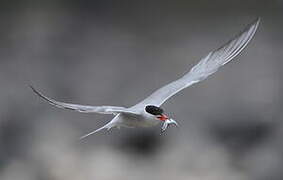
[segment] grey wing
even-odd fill
[[[260,21],[259,17],[257,20],[249,25],[240,33],[234,38],[225,44],[221,47],[213,51],[212,51],[197,64],[187,73],[184,76],[177,80],[172,82],[157,90],[152,94],[141,102],[132,107],[139,107],[140,105],[145,106],[143,105],[149,104],[159,106],[165,102],[169,98],[183,89],[193,84],[201,81],[205,79],[210,75],[217,71],[220,67],[224,65],[230,61],[242,51],[247,45],[254,35],[256,31]]]
[[[137,114],[136,112],[132,111],[127,108],[123,107],[111,106],[91,106],[85,105],[73,104],[61,102],[59,102],[53,99],[47,97],[37,90],[32,86],[29,87],[40,97],[45,100],[50,104],[55,106],[59,108],[72,110],[84,113],[93,113],[108,114],[127,113],[133,114]]]

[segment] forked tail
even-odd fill
[[[87,137],[100,131],[104,129],[107,129],[108,130],[113,127],[113,123],[111,121],[102,127],[98,129],[87,134],[80,137],[80,141],[81,140]]]

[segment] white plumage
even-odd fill
[[[113,127],[118,127],[122,126],[127,127],[148,127],[156,125],[163,121],[162,132],[166,129],[168,125],[173,124],[177,125],[177,122],[163,114],[163,111],[160,107],[164,102],[175,94],[195,83],[202,81],[215,72],[222,66],[229,62],[243,50],[254,36],[260,21],[260,19],[258,19],[249,25],[239,34],[234,38],[219,48],[211,52],[206,56],[200,60],[200,62],[193,67],[190,71],[180,78],[166,85],[152,93],[151,95],[139,103],[129,108],[112,106],[89,106],[59,102],[45,96],[41,93],[31,86],[32,90],[39,96],[53,105],[59,108],[74,110],[80,112],[89,113],[112,114],[116,116],[108,123],[104,126],[92,132],[81,137],[84,138],[103,129],[109,129]]]

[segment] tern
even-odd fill
[[[194,66],[190,71],[178,79],[158,89],[145,99],[130,108],[114,106],[93,106],[74,104],[66,103],[57,101],[48,97],[47,97],[37,90],[32,85],[31,88],[37,95],[56,107],[66,109],[77,111],[83,113],[91,113],[110,114],[114,115],[114,118],[104,126],[81,137],[80,140],[104,129],[108,130],[115,127],[119,128],[122,127],[151,127],[163,123],[161,130],[163,133],[170,124],[178,126],[177,122],[165,114],[163,109],[160,106],[171,97],[182,90],[192,85],[205,79],[209,76],[214,73],[222,66],[229,62],[241,52],[247,45],[253,37],[261,20],[259,18],[247,26],[243,31],[219,48],[208,53],[208,55],[201,59],[199,63]]]

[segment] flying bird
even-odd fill
[[[166,115],[164,111],[160,106],[168,99],[180,91],[192,85],[205,79],[234,58],[244,49],[253,37],[256,31],[260,21],[259,18],[250,24],[240,33],[221,47],[208,53],[205,57],[188,72],[183,76],[176,80],[162,87],[154,92],[144,100],[133,106],[128,108],[115,106],[93,106],[74,104],[66,103],[57,101],[48,97],[47,97],[37,90],[32,85],[31,88],[37,95],[56,107],[66,109],[77,111],[83,113],[90,113],[111,114],[115,116],[112,120],[102,127],[83,136],[79,139],[82,139],[104,129],[108,130],[114,127],[120,128],[121,127],[151,127],[163,123],[161,131],[165,131],[168,126],[172,124],[178,126],[178,123],[174,120]]]

